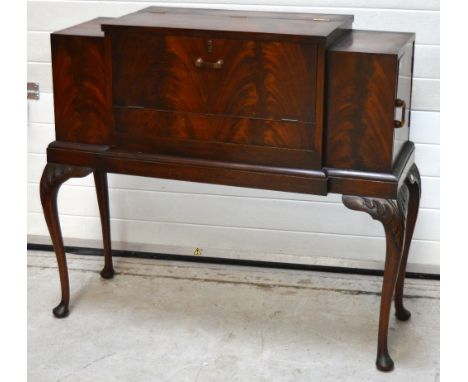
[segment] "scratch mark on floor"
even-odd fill
[[[113,352],[115,353],[111,353],[98,358],[90,362],[83,367],[81,368],[84,369],[85,369],[94,364],[108,358],[113,356],[114,355],[118,353]]]

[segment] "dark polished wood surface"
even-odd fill
[[[67,141],[94,144],[103,144],[108,143],[110,138],[109,119],[106,96],[106,74],[103,38],[94,36],[79,36],[51,34],[54,105],[56,139],[60,141]]]
[[[100,18],[51,34],[56,138],[47,148],[48,163],[41,180],[40,193],[45,216],[58,260],[62,295],[60,303],[53,311],[56,317],[65,317],[69,310],[69,280],[56,202],[59,188],[69,178],[94,174],[104,242],[104,266],[101,277],[113,278],[107,172],[320,195],[343,193],[343,203],[351,209],[365,212],[382,223],[386,236],[387,250],[382,290],[376,367],[386,372],[394,367],[386,345],[392,298],[395,294],[396,318],[406,321],[411,315],[402,303],[406,265],[418,210],[421,190],[419,173],[414,162],[415,148],[409,137],[414,44],[414,34],[350,30],[354,16],[155,7],[150,7],[119,18]]]
[[[328,65],[327,82],[327,91],[328,95],[327,114],[326,167],[356,170],[386,172],[391,171],[400,150],[409,137],[408,121],[411,104],[412,56],[415,35],[407,33],[375,33],[367,31],[353,31],[328,51],[327,58]],[[406,105],[404,116],[402,107],[397,105],[397,100],[402,100]],[[405,121],[401,126],[395,127],[396,119]],[[369,43],[367,50],[362,47]],[[372,53],[367,52],[372,48]]]
[[[212,34],[221,33],[227,36],[236,36],[248,34],[258,39],[282,39],[287,38],[299,41],[314,41],[331,42],[339,35],[341,30],[350,28],[354,19],[353,15],[332,15],[274,12],[217,10],[213,9],[203,9],[156,7],[150,7],[103,23],[103,30],[107,31],[125,26],[128,31],[133,29],[156,31],[166,33],[178,33],[182,30],[193,35],[199,35],[206,31]]]
[[[391,199],[373,198],[354,196],[343,196],[343,202],[345,206],[353,210],[367,212],[372,218],[381,222],[384,228],[386,236],[386,256],[384,272],[384,278],[382,287],[378,339],[377,359],[376,362],[378,368],[383,371],[389,371],[393,369],[394,363],[389,354],[387,342],[390,311],[400,264],[405,234],[406,218],[406,202],[404,194],[406,188],[402,187],[396,199]]]
[[[235,144],[274,147],[314,151],[313,133],[314,129],[313,124],[299,122],[216,115],[211,115],[173,111],[149,109],[121,108],[114,108],[113,112],[115,120],[115,133],[124,134],[128,140],[134,135],[156,145],[160,138],[173,138],[179,140],[191,140],[213,142],[222,142]]]
[[[409,44],[413,44],[415,37],[415,33],[374,31],[364,30],[354,30],[353,33],[349,33],[345,35],[328,49],[331,52],[367,53],[374,54],[382,54],[397,55],[400,59],[405,53],[404,48]]]
[[[166,36],[153,35],[145,33],[121,33],[112,34],[112,96],[114,106],[138,106],[166,110],[208,114],[219,114],[236,117],[249,117],[274,120],[289,119],[305,122],[314,122],[315,107],[311,107],[315,101],[316,81],[317,47],[313,44],[302,45],[294,43],[260,42],[252,40],[206,39],[194,37]],[[217,69],[196,67],[196,59],[201,59],[207,62],[216,62],[222,59],[222,66]],[[297,75],[291,76],[294,71]]]

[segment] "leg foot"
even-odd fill
[[[94,175],[97,198],[100,212],[101,224],[103,238],[104,256],[104,267],[100,274],[105,279],[113,278],[115,273],[113,267],[111,245],[110,223],[109,202],[108,192],[107,175],[106,173],[100,170],[95,170]]]
[[[113,268],[112,267],[108,268],[105,267],[101,270],[100,274],[102,278],[107,279],[111,279],[113,278],[115,273]]]
[[[386,256],[381,298],[378,338],[377,359],[376,364],[378,369],[384,371],[388,371],[393,369],[394,363],[389,355],[387,343],[390,312],[393,294],[398,273],[398,268],[400,263],[404,239],[405,225],[405,198],[407,190],[404,186],[400,188],[397,200],[351,196],[343,196],[343,202],[345,206],[353,210],[367,212],[372,218],[381,222],[384,227],[386,236]]]
[[[394,363],[390,356],[389,356],[388,352],[384,353],[379,353],[377,357],[376,364],[377,369],[381,371],[387,372],[393,370],[394,368]]]
[[[53,315],[57,318],[63,318],[67,317],[69,313],[68,304],[63,303],[65,302],[60,302],[53,310]]]
[[[405,181],[405,184],[409,191],[408,209],[407,216],[407,221],[405,233],[405,241],[397,280],[395,290],[395,306],[396,310],[395,315],[399,321],[406,321],[411,317],[411,313],[403,306],[403,297],[404,285],[408,256],[411,242],[417,218],[421,193],[421,181],[419,172],[417,166],[414,164],[410,170]]]
[[[401,321],[405,321],[409,320],[411,316],[411,312],[406,309],[402,304],[396,311],[395,314],[396,318]]]
[[[44,169],[40,184],[40,195],[45,219],[47,224],[54,248],[57,260],[61,287],[61,302],[53,311],[55,317],[62,318],[68,316],[68,308],[70,296],[69,285],[68,271],[57,207],[57,197],[59,189],[64,182],[72,177],[83,177],[89,174],[93,170],[88,168],[48,163]]]

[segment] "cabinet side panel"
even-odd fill
[[[394,126],[393,127],[397,69],[397,56],[389,55],[349,52],[341,52],[329,51],[327,55],[327,113],[326,122],[327,126],[325,159],[327,167],[368,171],[387,172],[391,171],[392,163]]]
[[[109,144],[109,132],[108,113],[106,101],[106,87],[104,51],[104,37],[87,36],[55,35],[51,34],[53,83],[56,140],[93,144]]]
[[[401,120],[403,116],[405,122],[402,127],[395,129],[394,136],[393,163],[397,160],[399,154],[406,141],[409,141],[409,131],[411,119],[411,99],[412,89],[413,67],[413,61],[414,43],[410,42],[404,46],[402,57],[399,59],[398,70],[397,98],[405,102],[406,104],[405,115],[400,114],[404,111],[400,109],[395,110],[395,119]]]

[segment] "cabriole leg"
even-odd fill
[[[411,242],[418,214],[421,192],[421,181],[419,172],[417,167],[414,163],[405,180],[405,183],[409,191],[409,196],[406,228],[405,235],[405,241],[399,271],[395,292],[395,306],[396,310],[395,314],[398,319],[402,321],[406,321],[410,318],[411,314],[403,305],[403,297],[404,285],[408,256]]]
[[[405,225],[405,203],[403,193],[408,191],[402,186],[397,200],[373,198],[353,196],[343,196],[343,202],[345,206],[353,210],[367,212],[372,218],[381,222],[384,226],[386,237],[386,257],[382,289],[378,336],[378,344],[376,365],[379,370],[384,371],[389,371],[393,369],[394,363],[389,354],[387,344],[389,320],[393,294],[395,288],[402,251],[404,239]]]
[[[61,318],[68,316],[69,311],[69,302],[70,296],[68,272],[62,236],[58,214],[57,201],[58,190],[65,181],[73,177],[84,177],[93,171],[89,168],[72,166],[52,163],[48,163],[44,169],[40,183],[40,193],[41,201],[45,218],[52,241],[56,256],[58,265],[61,287],[61,301],[53,310],[54,317]]]
[[[104,255],[104,266],[100,274],[105,279],[109,279],[114,276],[114,272],[112,260],[111,243],[110,223],[109,204],[107,177],[107,173],[100,170],[95,170],[94,173],[95,184],[100,214],[101,223],[103,239]]]

